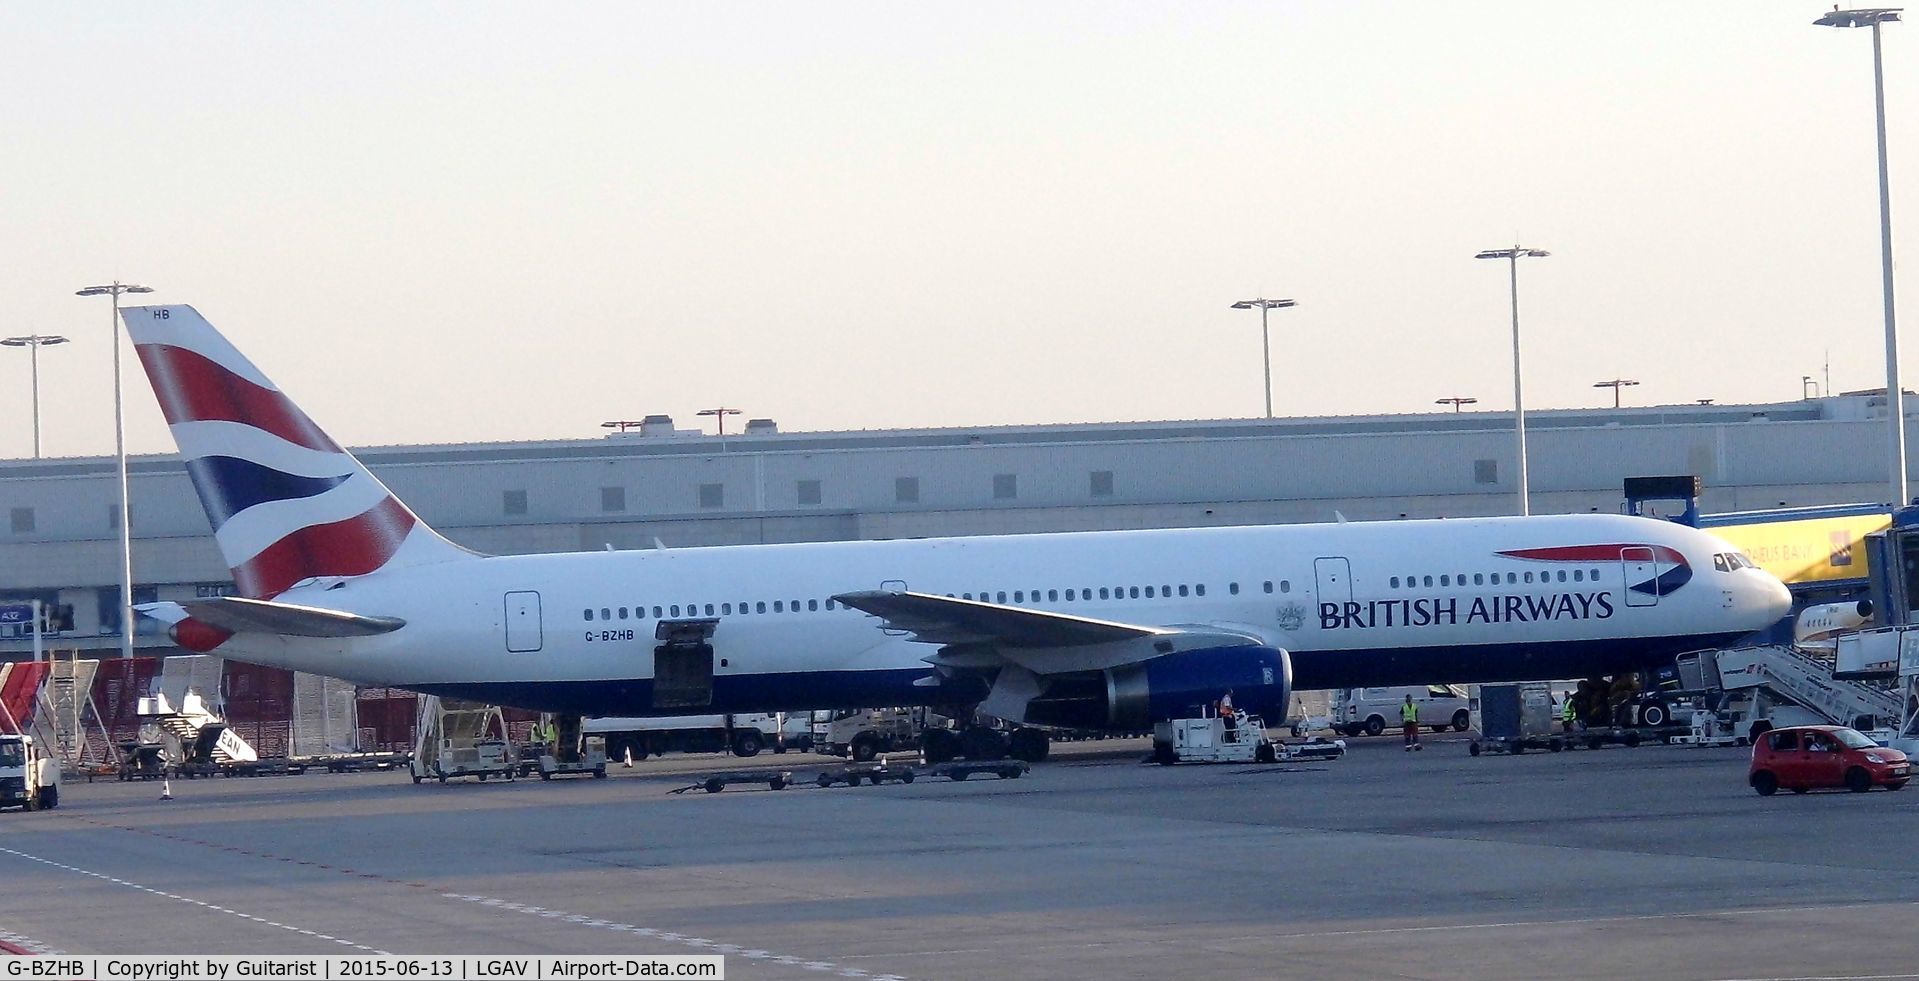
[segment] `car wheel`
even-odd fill
[[[59,803],[59,793],[57,787],[50,786],[43,789],[43,808],[48,809],[53,809],[58,807]]]
[[[1768,771],[1761,771],[1752,775],[1750,783],[1754,790],[1761,796],[1770,796],[1776,793],[1779,788],[1778,780],[1774,774]]]
[[[1600,750],[1604,744],[1604,740],[1600,737],[1596,736],[1588,737],[1587,744],[1588,750]]]
[[[748,758],[757,755],[763,747],[763,736],[758,730],[749,729],[735,733],[732,749],[735,755],[742,758]]]
[[[1629,748],[1634,748],[1640,745],[1641,740],[1639,734],[1634,731],[1628,731],[1625,735],[1623,739],[1624,744]]]
[[[822,773],[816,777],[816,784],[821,788],[826,788],[832,786],[833,780],[829,775]]]
[[[1170,744],[1159,743],[1154,746],[1153,757],[1154,762],[1163,766],[1169,766],[1176,762],[1176,757]]]
[[[1548,747],[1550,752],[1557,753],[1562,751],[1564,747],[1563,742],[1557,738],[1549,739]]]
[[[910,769],[903,772],[900,778],[902,783],[911,784],[915,779],[915,773]]]
[[[783,790],[786,786],[786,781],[782,776],[776,775],[769,779],[768,783],[769,789],[774,791]]]
[[[1668,711],[1662,703],[1650,703],[1641,708],[1641,721],[1645,726],[1656,727],[1664,725],[1668,718]]]
[[[1262,743],[1256,748],[1255,757],[1255,761],[1259,763],[1272,763],[1276,761],[1276,753],[1273,747],[1270,743]]]
[[[1305,734],[1302,724],[1295,723],[1290,728],[1291,735],[1295,738],[1302,738]]]
[[[1475,741],[1469,745],[1469,754],[1474,757],[1480,756],[1482,751],[1479,742]]]
[[[716,778],[706,780],[703,787],[706,793],[713,794],[720,793],[724,786],[722,781]]]
[[[1844,780],[1846,788],[1850,791],[1856,793],[1863,793],[1869,791],[1873,784],[1870,774],[1862,768],[1855,767],[1847,771]]]
[[[850,755],[852,760],[856,762],[870,762],[878,756],[878,748],[876,740],[867,736],[862,736],[855,739],[850,747]]]
[[[1383,717],[1375,715],[1368,718],[1364,725],[1366,734],[1373,736],[1381,735],[1384,731],[1385,727],[1385,721]]]
[[[1466,710],[1462,709],[1455,712],[1450,723],[1455,732],[1465,732],[1470,726],[1470,713]]]

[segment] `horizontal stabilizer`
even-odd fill
[[[405,620],[393,617],[373,617],[329,609],[229,596],[209,599],[181,601],[177,605],[194,619],[232,633],[255,633],[317,638],[335,638],[369,636],[391,632],[405,626]]]

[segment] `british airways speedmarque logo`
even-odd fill
[[[1669,595],[1691,580],[1692,571],[1683,554],[1668,546],[1639,544],[1604,544],[1515,550],[1498,552],[1502,556],[1527,560],[1583,563],[1623,561],[1630,577],[1640,571],[1643,576],[1626,584],[1629,590],[1655,596]]]
[[[1318,617],[1320,629],[1442,626],[1609,619],[1617,613],[1611,593],[1597,584],[1588,591],[1575,586],[1572,592],[1511,592],[1318,603]],[[1586,565],[1624,563],[1627,590],[1656,597],[1670,594],[1690,580],[1692,572],[1683,555],[1671,547],[1640,544],[1609,544],[1498,551],[1499,556],[1530,561],[1576,563]],[[1552,578],[1564,581],[1565,572]],[[1539,583],[1548,582],[1543,571]]]

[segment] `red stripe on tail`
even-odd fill
[[[183,348],[160,344],[143,344],[136,347],[169,424],[197,421],[230,421],[254,426],[299,445],[318,450],[340,453],[340,447],[280,392],[257,385],[197,353]]]
[[[358,576],[378,570],[391,558],[419,519],[394,497],[390,496],[357,517],[327,524],[309,526],[289,534],[231,571],[242,595],[249,598],[273,598],[303,579],[318,576]]]

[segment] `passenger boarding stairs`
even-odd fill
[[[178,741],[182,758],[191,761],[203,755],[216,764],[258,761],[257,752],[244,739],[227,727],[226,723],[207,708],[199,693],[189,691],[176,707],[163,693],[139,699],[139,714],[142,719],[156,725],[162,732]]]
[[[1716,663],[1719,686],[1728,692],[1763,688],[1838,725],[1853,726],[1861,716],[1872,716],[1872,728],[1895,725],[1903,716],[1903,700],[1897,691],[1867,683],[1835,679],[1833,664],[1781,645],[1769,645],[1698,654]]]
[[[456,773],[482,765],[479,744],[496,732],[504,732],[504,717],[499,706],[477,702],[424,695],[419,700],[416,725],[415,774]]]
[[[110,739],[101,724],[91,695],[99,663],[97,659],[80,659],[77,650],[51,652],[48,675],[40,694],[39,728],[60,759],[64,768],[70,772],[110,761],[113,757]]]

